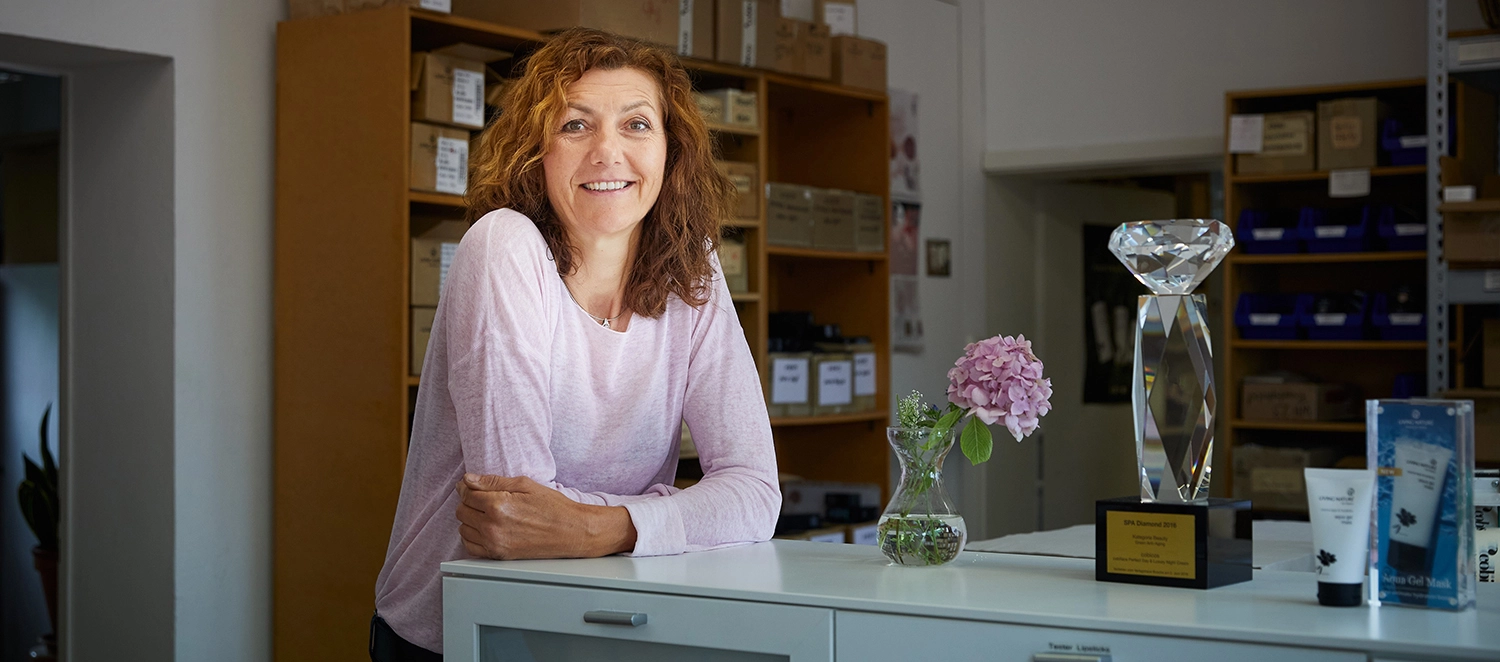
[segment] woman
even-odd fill
[[[781,507],[773,445],[758,376],[715,256],[720,219],[730,214],[732,186],[714,167],[711,142],[691,96],[689,79],[672,54],[655,47],[592,30],[574,29],[556,37],[529,58],[524,75],[507,92],[502,116],[480,136],[468,202],[471,217],[481,214],[458,248],[433,325],[413,426],[410,452],[386,562],[377,581],[377,615],[372,624],[372,648],[409,652],[419,659],[442,651],[440,562],[467,557],[510,559],[672,554],[767,540]],[[672,488],[682,421],[693,433],[705,476],[686,491]]]

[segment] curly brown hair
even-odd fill
[[[715,166],[714,143],[692,97],[691,80],[675,55],[663,48],[594,29],[574,28],[555,36],[524,61],[524,73],[503,93],[500,116],[482,132],[475,150],[466,197],[467,215],[470,223],[494,209],[509,208],[530,217],[546,240],[561,275],[571,275],[578,267],[578,255],[548,198],[542,161],[558,129],[553,126],[566,107],[566,89],[590,70],[637,69],[656,81],[661,92],[667,147],[663,183],[656,202],[643,220],[636,254],[627,276],[623,307],[650,318],[663,314],[670,294],[697,308],[707,302],[712,268],[710,256],[718,247],[721,220],[732,212],[734,186]]]

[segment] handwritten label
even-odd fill
[[[808,358],[777,358],[772,361],[772,404],[803,404],[809,401]]]
[[[1311,136],[1308,117],[1304,116],[1281,115],[1270,119],[1265,122],[1260,153],[1264,156],[1300,156],[1309,153]]]
[[[876,392],[876,355],[872,352],[854,353],[854,396],[873,396]]]
[[[829,27],[831,36],[857,36],[856,23],[856,12],[855,5],[851,2],[823,2],[824,11],[823,20]]]
[[[741,66],[754,67],[757,63],[757,21],[758,3],[754,0],[745,0],[742,4],[742,18],[741,33],[742,43],[740,61]]]
[[[679,0],[679,18],[678,45],[677,54],[685,56],[692,56],[692,51],[694,32],[693,27],[693,8],[694,0]]]
[[[852,402],[852,361],[824,361],[818,365],[818,376],[819,382],[817,406],[834,406],[847,405]]]
[[[1362,120],[1356,116],[1339,116],[1331,118],[1329,124],[1331,145],[1335,149],[1354,149],[1360,146],[1362,139]]]
[[[1230,115],[1230,143],[1229,148],[1231,153],[1244,153],[1257,154],[1261,152],[1263,147],[1264,115],[1258,114],[1251,115]]]
[[[1329,197],[1338,198],[1361,197],[1370,195],[1370,169],[1360,169],[1330,170],[1329,179]]]

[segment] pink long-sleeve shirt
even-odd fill
[[[625,332],[603,328],[570,298],[541,234],[524,214],[500,209],[481,218],[464,236],[448,273],[425,358],[406,469],[385,563],[376,582],[376,609],[398,635],[422,647],[442,652],[441,562],[468,557],[458,533],[456,484],[464,472],[529,477],[581,503],[626,507],[637,533],[635,556],[675,554],[770,539],[780,507],[773,442],[759,378],[721,272],[716,267],[709,302],[697,309],[672,296],[660,318],[633,316]],[[704,473],[702,481],[684,490],[673,487],[682,421],[692,432]]]

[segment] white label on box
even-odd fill
[[[1284,236],[1285,228],[1258,228],[1252,230],[1252,238],[1258,241],[1276,241],[1281,240]]]
[[[439,137],[436,158],[436,190],[462,196],[466,189],[469,143],[465,140]]]
[[[852,361],[826,361],[819,364],[819,386],[817,402],[817,406],[831,406],[846,405],[852,403]]]
[[[1400,148],[1407,149],[1425,147],[1428,145],[1428,137],[1425,135],[1413,135],[1411,136],[1401,136],[1398,140]]]
[[[813,0],[780,0],[780,15],[785,18],[789,18],[807,22],[817,22],[814,14],[815,4]]]
[[[835,543],[840,544],[844,543],[844,535],[842,531],[831,532],[816,534],[809,536],[808,540],[812,542]]]
[[[772,373],[772,389],[771,400],[772,404],[805,404],[809,401],[808,360],[803,358],[778,358],[773,360]]]
[[[1369,195],[1370,191],[1370,170],[1366,168],[1354,169],[1334,170],[1329,172],[1329,197],[1338,198],[1361,197]]]
[[[1347,314],[1343,313],[1321,313],[1313,315],[1316,326],[1340,326],[1344,325],[1347,319]]]
[[[719,254],[722,272],[727,276],[744,274],[745,270],[745,244],[725,241],[721,243]]]
[[[678,45],[677,54],[687,56],[692,54],[693,36],[693,8],[694,0],[679,0],[679,16]]]
[[[825,2],[823,20],[828,26],[830,30],[830,36],[857,36],[856,21],[856,9],[854,4],[849,2]]]
[[[1423,313],[1391,313],[1388,317],[1391,325],[1396,326],[1414,326],[1419,325],[1422,321],[1423,317]]]
[[[445,242],[440,245],[439,295],[443,291],[450,268],[457,253],[459,245],[459,243]]]
[[[452,118],[455,124],[478,127],[483,126],[484,76],[482,72],[455,68],[453,74]]]
[[[742,46],[740,60],[742,66],[752,67],[756,65],[757,20],[758,4],[755,0],[745,0],[742,4]]]
[[[1342,238],[1346,237],[1348,228],[1347,226],[1319,226],[1315,228],[1315,236],[1320,239],[1333,238]]]
[[[1280,323],[1282,315],[1275,313],[1253,313],[1249,315],[1250,324],[1253,326],[1274,326]]]
[[[1459,64],[1466,64],[1496,59],[1500,59],[1500,40],[1487,40],[1479,42],[1459,43],[1456,50],[1456,56]]]
[[[1426,225],[1417,223],[1399,223],[1394,225],[1394,231],[1397,236],[1417,236],[1426,234]]]
[[[1471,185],[1464,185],[1460,186],[1447,186],[1443,187],[1443,198],[1444,202],[1471,202],[1475,200],[1476,194],[1476,187]]]
[[[854,396],[870,396],[876,394],[876,358],[873,352],[854,353]]]
[[[1486,270],[1484,273],[1483,290],[1487,292],[1495,292],[1500,291],[1500,270]]]
[[[858,526],[852,528],[853,540],[853,544],[860,545],[878,545],[878,525],[873,524]]]
[[[1231,153],[1244,153],[1257,154],[1261,152],[1263,147],[1264,115],[1258,114],[1250,115],[1231,115],[1230,122],[1230,143],[1229,148]]]
[[[1264,156],[1289,157],[1310,154],[1312,133],[1307,117],[1288,115],[1279,115],[1266,121],[1262,134],[1260,154]]]
[[[451,0],[420,0],[419,4],[419,8],[446,13],[451,13]]]

